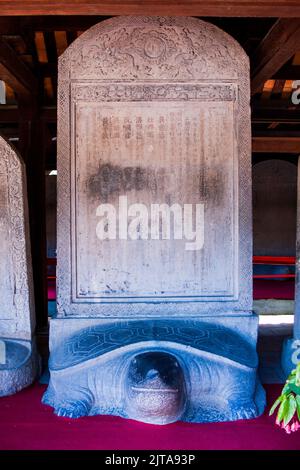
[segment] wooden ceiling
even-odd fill
[[[57,88],[57,59],[71,43],[87,29],[108,16],[0,16],[0,80],[5,81],[5,103],[0,104],[0,132],[13,142],[18,145],[20,122],[26,109],[32,106],[32,97],[36,98],[47,127],[47,169],[55,168],[56,154],[56,110]],[[300,79],[300,18],[250,18],[206,17],[205,20],[212,22],[236,38],[250,56],[252,84],[252,111],[253,149],[255,153],[300,154],[300,106],[292,103],[293,82]],[[277,2],[288,5],[294,2]],[[0,6],[6,2],[0,1]],[[39,4],[37,1],[29,4]],[[255,2],[267,4],[269,2]]]
[[[300,17],[300,5],[298,0],[193,0],[78,0],[49,0],[45,1],[41,0],[0,0],[0,10],[2,15],[154,15],[206,16],[241,17],[287,17],[291,18]]]

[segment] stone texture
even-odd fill
[[[35,348],[32,344],[32,336],[35,325],[35,316],[33,300],[33,288],[31,266],[30,243],[29,238],[26,182],[24,166],[19,156],[4,139],[0,136],[0,255],[1,259],[0,270],[1,281],[0,286],[0,329],[1,353],[2,359],[0,367],[0,396],[16,392],[33,381],[37,370],[37,360]]]
[[[149,17],[119,17],[102,22],[81,35],[59,59],[58,160],[58,316],[51,322],[50,345],[50,385],[44,399],[60,415],[77,417],[86,414],[109,413],[160,424],[179,419],[190,421],[216,421],[253,417],[261,413],[264,406],[264,395],[256,379],[256,350],[257,320],[252,311],[251,156],[250,151],[249,62],[245,53],[233,39],[213,25],[191,18]],[[204,208],[203,245],[198,251],[185,250],[186,239],[145,239],[141,234],[133,241],[120,236],[115,240],[97,238],[97,209],[100,203],[117,206],[125,195],[129,204],[202,204]],[[187,321],[193,340],[187,341],[183,333]],[[168,336],[158,333],[166,330],[171,332]],[[241,349],[248,352],[238,358]]]
[[[116,322],[105,325],[90,326],[71,336],[61,343],[53,350],[50,363],[51,383],[43,399],[44,403],[54,406],[57,415],[77,418],[85,415],[112,414],[157,424],[164,424],[178,420],[197,422],[221,421],[252,418],[262,413],[264,405],[264,391],[256,379],[257,356],[252,344],[230,329],[215,324],[181,320],[146,320]]]
[[[0,397],[13,394],[30,385],[31,385],[39,370],[39,361],[35,345],[28,341],[2,339],[6,352],[6,360],[4,364],[0,364]]]
[[[233,39],[213,25],[190,18],[162,18],[126,17],[104,21],[86,32],[66,50],[59,60],[58,163],[58,316],[127,316],[180,316],[231,312],[252,314],[251,184],[249,82],[249,61],[245,53]],[[205,204],[204,249],[196,252],[184,251],[184,240],[106,240],[102,243],[96,238],[97,208],[100,203],[116,204],[121,195],[127,195],[129,203],[201,203]]]

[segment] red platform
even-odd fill
[[[75,420],[56,417],[50,407],[41,404],[41,397],[46,387],[37,384],[13,396],[0,399],[0,449],[11,450],[58,450],[63,449],[98,450],[102,449],[109,450],[176,450],[181,449],[196,450],[300,450],[300,432],[288,435],[274,424],[274,417],[269,417],[267,412],[260,418],[229,423],[198,424],[184,423],[176,423],[164,426],[154,426],[110,416],[101,416],[82,418]],[[268,402],[272,403],[281,390],[281,386],[267,386]]]

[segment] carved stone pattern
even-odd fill
[[[116,102],[117,101],[163,101],[167,100],[178,101],[192,100],[209,101],[234,101],[236,98],[236,88],[231,84],[194,84],[196,85],[188,84],[181,85],[179,84],[160,84],[154,85],[146,84],[140,85],[116,84],[106,85],[90,84],[87,86],[83,84],[79,85],[76,82],[73,86],[74,90],[73,96],[76,100]]]
[[[62,56],[61,63],[68,77],[108,79],[132,79],[136,80],[153,79],[172,79],[177,80],[194,79],[223,76],[225,78],[237,78],[241,68],[240,46],[229,36],[212,25],[193,18],[187,18],[159,17],[123,17],[110,20],[97,24],[81,36],[79,41],[75,41]],[[246,55],[242,67],[248,68]]]
[[[170,322],[162,320],[157,320],[153,322],[147,321],[115,322],[108,325],[96,325],[79,331],[62,342],[53,354],[50,366],[51,370],[58,370],[80,364],[86,361],[97,357],[124,346],[145,341],[167,341],[184,345],[225,357],[249,367],[257,367],[257,358],[255,349],[238,335],[230,330],[218,325],[191,321],[177,321]]]
[[[28,330],[30,319],[30,312],[33,312],[32,273],[30,247],[28,228],[28,221],[27,204],[23,198],[27,196],[26,189],[24,185],[25,177],[25,170],[23,164],[16,153],[2,137],[0,137],[0,165],[4,167],[4,170],[8,177],[9,220],[11,240],[11,251],[14,273],[15,291],[14,300],[16,321],[25,324]]]
[[[253,300],[252,263],[245,260],[252,260],[252,185],[248,182],[252,180],[251,153],[251,124],[249,100],[249,90],[250,86],[249,77],[245,80],[241,80],[239,87],[238,116],[237,124],[238,126],[238,148],[239,164],[238,168],[239,174],[239,226],[244,228],[239,231],[239,274],[243,279],[246,288],[240,291],[240,303],[244,305],[248,305],[252,306]]]
[[[69,103],[70,85],[68,81],[61,80],[58,85],[58,140],[60,143],[57,147],[57,164],[58,168],[57,185],[57,218],[62,222],[57,225],[57,256],[58,260],[71,260],[70,237],[70,199],[69,201],[71,184],[70,182],[71,168],[70,154],[71,150],[70,143],[70,116]],[[64,264],[57,263],[57,310],[59,314],[64,314],[70,301],[68,297],[65,292],[64,295],[60,294],[62,290],[62,286],[71,286],[71,281],[70,268]],[[61,66],[59,63],[59,75]]]

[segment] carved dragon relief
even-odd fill
[[[247,77],[248,67],[248,61],[240,46],[230,37],[213,26],[199,20],[189,19],[188,27],[181,19],[152,17],[143,17],[139,19],[140,26],[128,16],[127,20],[122,17],[122,24],[115,18],[104,25],[100,23],[81,36],[80,42],[75,41],[60,59],[60,72],[65,71],[69,78],[117,79],[116,78],[132,80],[165,79],[182,80],[217,77],[222,74],[225,79],[237,79],[243,72]],[[241,67],[241,55],[244,61]]]

